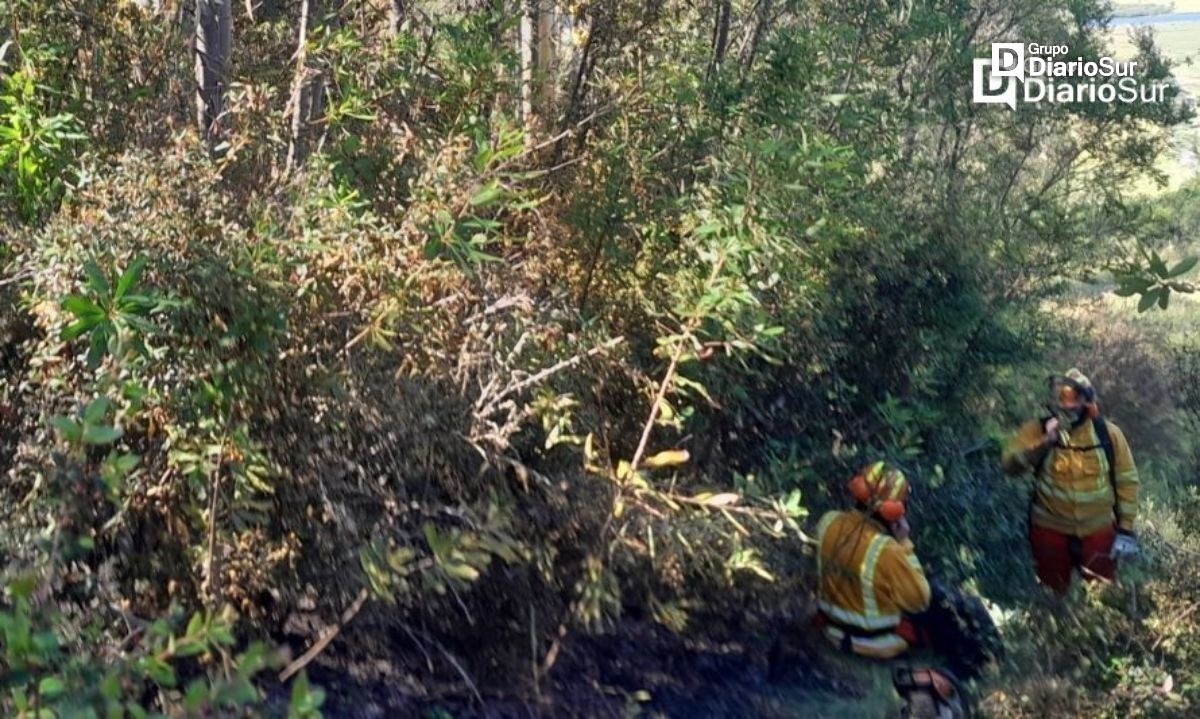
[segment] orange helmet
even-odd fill
[[[879,461],[865,467],[850,481],[849,489],[855,500],[876,512],[887,522],[896,522],[905,515],[905,503],[911,492],[911,486],[903,473],[897,468],[888,466],[885,462]]]

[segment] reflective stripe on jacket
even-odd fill
[[[1065,534],[1080,537],[1090,536],[1114,522],[1114,504],[1118,513],[1116,520],[1121,529],[1132,531],[1138,508],[1139,476],[1127,441],[1122,431],[1113,422],[1106,420],[1114,454],[1117,498],[1113,497],[1107,458],[1096,434],[1093,422],[1089,419],[1070,430],[1070,446],[1052,448],[1039,468],[1028,465],[1027,453],[1041,444],[1044,434],[1041,422],[1036,420],[1024,424],[1005,449],[1002,458],[1003,470],[1012,475],[1035,473],[1035,498],[1032,520],[1036,525]]]
[[[880,524],[858,511],[832,511],[822,517],[817,527],[819,588],[818,605],[832,623],[825,628],[826,637],[840,645],[846,632],[851,632],[851,646],[856,653],[879,658],[889,658],[907,650],[908,643],[893,631],[899,624],[903,613],[917,613],[926,609],[930,601],[930,588],[910,542],[901,543],[890,536]]]

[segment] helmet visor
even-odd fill
[[[1057,377],[1052,379],[1051,388],[1052,396],[1058,407],[1065,410],[1076,410],[1085,402],[1085,394],[1083,388],[1076,383],[1064,377]]]

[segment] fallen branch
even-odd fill
[[[26,270],[6,279],[0,280],[0,286],[4,286],[22,281],[33,277],[33,272]]]
[[[594,356],[619,345],[624,341],[624,336],[618,336],[584,353],[562,361],[533,375],[522,381],[508,387],[496,396],[488,400],[482,406],[479,416],[488,416],[494,411],[498,403],[510,395],[522,391],[563,370],[574,366],[586,358]]]
[[[359,593],[356,599],[347,609],[336,626],[327,629],[317,641],[301,656],[286,666],[278,675],[279,681],[284,682],[306,666],[322,651],[359,612],[369,596],[368,590],[364,587]]]

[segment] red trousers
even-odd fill
[[[1084,580],[1091,580],[1097,576],[1110,580],[1115,579],[1116,563],[1110,554],[1116,535],[1116,526],[1110,526],[1086,537],[1078,538],[1035,525],[1030,528],[1030,540],[1036,573],[1040,582],[1059,594],[1065,594],[1070,586],[1073,570],[1078,568]]]

